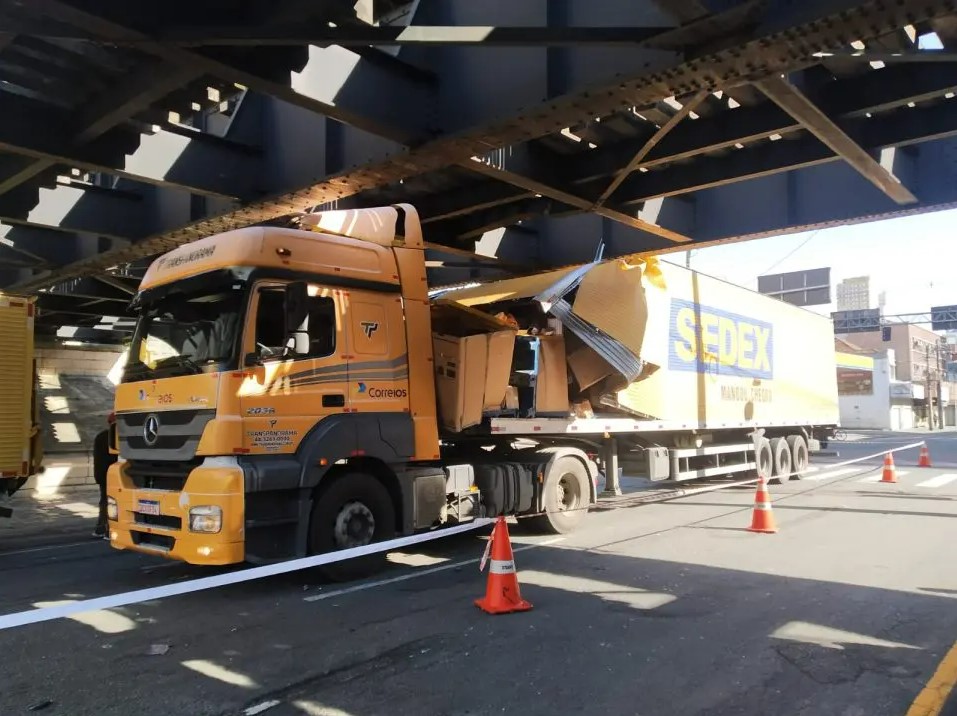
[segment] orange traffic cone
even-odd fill
[[[880,482],[885,483],[896,483],[897,481],[896,470],[892,454],[889,452],[885,454],[882,478],[881,478]]]
[[[925,442],[921,447],[920,452],[918,467],[924,467],[928,468],[932,467],[928,448]]]
[[[504,517],[499,517],[495,525],[490,540],[491,558],[485,598],[474,600],[477,607],[490,614],[500,614],[531,610],[533,605],[521,598],[514,560],[506,523]],[[486,559],[483,556],[482,568]]]
[[[768,533],[773,533],[777,532],[775,521],[773,515],[770,497],[767,486],[767,482],[765,476],[759,473],[758,484],[755,497],[755,502],[753,512],[752,523],[748,530],[753,532]]]

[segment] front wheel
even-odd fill
[[[313,506],[308,544],[313,555],[358,547],[394,538],[396,533],[395,511],[391,496],[383,484],[373,476],[363,473],[349,473],[337,477],[327,486],[320,487]],[[320,571],[329,578],[339,581],[361,578],[379,571],[385,565],[386,553],[377,553],[320,566]]]
[[[561,457],[554,462],[545,479],[543,496],[544,514],[518,520],[530,531],[542,533],[566,534],[575,530],[584,518],[590,503],[590,489],[588,472],[582,462],[572,457]]]

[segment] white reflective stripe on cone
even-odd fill
[[[490,561],[490,574],[510,574],[515,573],[515,568],[514,561],[493,560]]]
[[[754,509],[759,510],[767,511],[771,511],[771,504],[767,503],[759,502],[754,505]]]

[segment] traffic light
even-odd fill
[[[889,342],[891,339],[891,326],[882,326],[882,342]]]

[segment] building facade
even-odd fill
[[[838,311],[864,310],[870,308],[870,288],[868,276],[846,278],[836,286],[836,302]]]
[[[942,344],[939,335],[930,330],[913,324],[895,324],[880,330],[839,336],[836,340],[836,349],[840,353],[871,357],[874,361],[874,388],[887,398],[887,416],[883,418],[883,411],[859,397],[855,404],[862,405],[860,418],[847,404],[848,425],[856,427],[881,427],[894,430],[948,426],[954,425],[957,418],[949,396],[954,393],[947,375],[947,359],[949,354]],[[876,387],[881,380],[879,376],[883,370],[887,371],[887,392]],[[853,394],[845,392],[842,398],[842,422],[845,417],[845,398],[851,399]],[[874,422],[873,426],[860,424],[861,420]],[[874,396],[876,401],[880,393],[875,392]],[[863,415],[873,411],[873,416]]]

